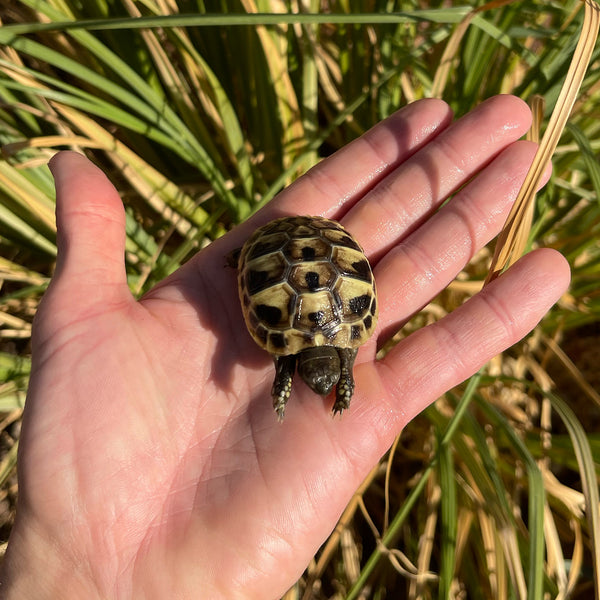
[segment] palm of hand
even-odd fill
[[[405,340],[381,362],[374,362],[377,335],[360,351],[355,372],[357,386],[352,406],[342,419],[331,419],[329,407],[297,380],[284,423],[279,425],[269,402],[273,371],[271,359],[256,347],[245,330],[237,298],[235,274],[224,267],[224,254],[241,243],[254,227],[284,213],[322,214],[339,219],[355,234],[374,263],[380,296],[379,342],[449,282],[472,254],[498,231],[534,152],[530,144],[512,144],[528,124],[527,112],[519,102],[507,97],[494,99],[444,133],[449,117],[446,107],[436,100],[412,105],[333,157],[282,193],[276,203],[204,251],[136,303],[128,293],[123,265],[123,217],[121,204],[103,175],[78,155],[64,153],[56,162],[60,259],[55,278],[36,320],[35,364],[21,442],[20,473],[21,498],[15,538],[45,540],[88,597],[92,588],[99,597],[197,597],[277,597],[293,582],[333,526],[354,489],[407,421],[445,390],[474,372],[482,363],[530,330],[565,287],[567,276],[562,258],[550,252],[532,254],[456,313]],[[425,218],[452,192],[505,148],[455,199],[423,225]],[[464,135],[477,124],[480,132],[476,152]],[[27,552],[16,540],[7,561]],[[521,305],[502,303],[502,297],[516,298]],[[403,201],[396,190],[410,189]],[[344,199],[332,207],[331,197]],[[450,159],[450,148],[461,160]]]

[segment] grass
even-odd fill
[[[530,101],[538,96],[541,134],[557,104],[582,27],[583,3],[577,1],[472,2],[453,7],[440,0],[333,0],[329,2],[252,0],[230,3],[154,0],[134,1],[15,0],[0,11],[0,141],[4,158],[0,162],[0,443],[0,533],[6,540],[14,512],[16,443],[28,379],[31,321],[52,273],[56,253],[52,181],[45,163],[58,148],[74,148],[91,156],[116,182],[127,208],[127,267],[131,291],[141,294],[201,248],[250,215],[315,162],[351,140],[408,101],[427,96],[442,96],[460,116],[491,95],[508,91]],[[450,392],[411,423],[350,504],[339,525],[285,599],[307,598],[588,598],[599,594],[598,472],[600,465],[600,336],[600,279],[599,53],[592,40],[592,55],[565,129],[555,140],[553,179],[531,204],[531,221],[520,241],[527,247],[546,245],[562,251],[574,269],[571,288],[530,337],[494,360],[464,386]],[[494,246],[481,251],[452,285],[405,327],[405,334],[451,310],[485,282]]]

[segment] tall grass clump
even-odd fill
[[[4,541],[10,531],[16,494],[15,463],[20,417],[28,382],[31,322],[52,273],[56,254],[53,184],[46,163],[58,149],[72,148],[91,156],[109,175],[121,193],[127,212],[126,262],[130,288],[137,296],[174,270],[198,250],[253,213],[312,165],[409,101],[428,96],[442,97],[460,116],[494,93],[513,93],[532,103],[538,118],[531,134],[542,139],[555,112],[567,103],[568,123],[564,118],[547,142],[554,169],[551,181],[536,198],[527,195],[497,244],[481,251],[450,286],[404,328],[407,333],[451,311],[484,284],[493,258],[498,269],[528,248],[545,244],[566,255],[574,272],[571,288],[528,338],[494,360],[462,386],[449,392],[410,424],[355,495],[338,526],[286,598],[582,598],[599,597],[600,524],[598,517],[598,472],[600,465],[600,166],[600,63],[593,30],[588,30],[589,65],[570,100],[562,92],[575,51],[598,6],[590,0],[465,2],[461,7],[441,0],[242,0],[228,3],[166,0],[14,0],[0,6],[0,304],[0,525]]]

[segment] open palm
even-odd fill
[[[80,154],[61,152],[51,163],[56,178],[59,255],[56,273],[37,316],[34,331],[34,365],[24,419],[19,460],[20,495],[17,517],[4,566],[3,587],[8,598],[277,598],[294,582],[333,527],[354,490],[407,422],[443,392],[471,375],[485,362],[530,331],[566,287],[569,272],[563,257],[550,250],[534,251],[454,313],[402,341],[381,361],[375,361],[376,348],[453,279],[470,257],[499,231],[535,151],[533,144],[516,141],[529,126],[529,111],[520,100],[506,96],[493,98],[453,125],[447,105],[430,99],[409,105],[310,171],[247,222],[202,251],[138,302],[128,290],[124,265],[124,212],[117,194],[103,174]],[[240,246],[254,228],[278,216],[318,213],[339,220],[360,241],[373,265],[379,292],[380,317],[376,334],[359,352],[355,369],[356,389],[351,407],[341,418],[331,419],[331,399],[324,401],[297,379],[282,424],[271,409],[272,360],[255,345],[245,329],[237,296],[235,271],[225,267],[225,254]],[[458,188],[452,201],[437,209]]]

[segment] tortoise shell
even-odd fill
[[[378,312],[375,283],[371,267],[360,245],[339,223],[322,217],[308,216],[296,216],[277,219],[256,230],[241,249],[238,264],[238,282],[240,299],[246,324],[250,333],[259,346],[276,356],[296,354],[306,349],[321,346],[333,346],[337,348],[356,348],[364,343],[374,331]]]

